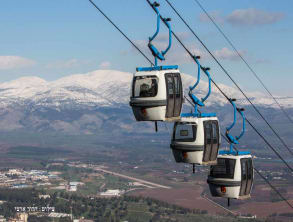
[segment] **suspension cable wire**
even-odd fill
[[[170,0],[165,0],[169,5],[182,21],[188,28],[197,39],[212,57],[215,61],[229,78],[242,94],[254,109],[261,117],[266,123],[276,136],[290,153],[293,157],[293,152],[280,136],[271,125],[267,120],[262,114],[259,110],[252,102],[249,97],[248,97],[234,80],[228,72],[222,65],[218,60],[213,54],[202,41],[196,34],[193,30],[187,23],[179,13],[169,1]],[[150,2],[151,1],[147,0],[146,1],[150,4]],[[172,32],[174,36],[174,32]],[[185,46],[184,48],[187,50]],[[176,39],[178,40],[177,36]]]
[[[254,171],[270,186],[272,190],[276,192],[280,197],[283,200],[287,203],[287,205],[293,209],[293,205],[281,194],[275,186],[271,184],[269,180],[263,175],[261,173],[256,167],[253,167]],[[226,135],[225,137],[221,131],[221,135],[226,141],[227,142],[229,143],[228,138],[227,140]],[[235,147],[234,147],[237,152],[239,150]]]
[[[194,105],[184,94],[184,98],[187,100],[190,105],[194,107]]]
[[[193,110],[195,105],[192,101],[190,101],[184,94],[184,99],[185,97],[186,101],[188,101],[188,102],[192,107]],[[201,113],[201,111],[199,110],[196,111],[199,113]],[[192,114],[192,109],[191,112]]]
[[[236,54],[238,55],[255,77],[260,83],[270,96],[278,106],[280,109],[292,124],[293,124],[293,120],[280,104],[277,100],[272,94],[268,88],[260,78],[249,63],[247,61],[241,54],[234,44],[232,42],[220,27],[215,21],[213,18],[206,10],[199,1],[200,0],[194,0],[206,15],[225,39],[233,49]]]
[[[287,162],[277,151],[265,138],[252,124],[246,117],[247,124],[248,123],[253,129],[264,141],[273,151],[282,161],[288,168],[292,173],[293,171],[293,169]],[[180,44],[191,57],[194,58],[194,56],[187,48],[179,38],[174,31],[171,31],[173,35]],[[211,80],[216,87],[227,100],[231,103],[230,99],[223,91],[215,82],[211,77]],[[151,7],[155,10],[153,7],[152,2],[151,4],[150,0],[146,0]],[[202,66],[200,66],[201,70],[205,73],[206,73],[206,69]],[[164,24],[167,26],[163,17],[160,14],[160,17]],[[239,110],[238,112],[240,113]]]
[[[254,167],[255,173],[256,171],[258,175],[264,180],[265,180],[265,182],[281,197],[293,210],[293,207],[291,203],[277,190],[277,188],[273,186],[265,176],[261,174],[259,170]]]
[[[91,0],[88,1],[105,17],[119,32],[131,43],[133,47],[138,50],[141,55],[142,53],[142,55],[153,67],[154,63],[141,51],[143,50],[141,50],[135,45],[133,41],[130,40],[124,32],[120,29],[119,28],[103,11]]]
[[[259,171],[254,168],[259,175],[265,180],[278,195],[284,200],[285,200],[288,205],[293,208],[293,207],[282,195],[275,187],[271,184],[270,183],[265,177],[261,175]],[[115,29],[121,30],[109,19],[110,18],[106,16],[105,13],[94,4],[93,4],[101,13],[101,14],[105,16],[110,23],[115,27],[117,28]],[[135,46],[132,42],[124,33],[120,32],[126,39],[130,40],[129,42]],[[134,47],[149,61],[150,61],[141,51],[138,47]],[[90,0],[88,0],[92,3],[94,3]],[[229,98],[225,96],[227,95],[223,95],[227,98]],[[153,65],[151,61],[150,63]],[[224,135],[222,134],[221,134],[222,136]],[[225,137],[224,137],[225,139],[227,138]],[[213,83],[215,84],[214,81]],[[220,88],[219,89],[220,91]]]

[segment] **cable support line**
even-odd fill
[[[250,121],[246,118],[246,120],[248,123],[254,130],[264,141],[274,152],[282,161],[290,170],[292,173],[293,171],[293,170],[290,166],[281,156],[276,150],[255,127],[252,125]],[[173,35],[176,39],[189,55],[193,58],[196,56],[192,54],[182,42],[173,30],[172,33]],[[212,78],[211,79],[212,82],[225,98],[232,104],[229,97],[224,93],[222,89],[218,86]],[[201,70],[207,75],[206,73],[206,69],[202,66],[200,66]],[[146,0],[150,6],[154,9],[150,1],[148,0]],[[166,25],[162,16],[161,19],[165,25]],[[239,111],[238,112],[241,114]]]
[[[184,97],[193,108],[194,106],[194,105],[184,94]]]
[[[273,132],[275,135],[281,142],[290,153],[293,157],[293,152],[289,147],[279,135],[271,125],[262,114],[258,109],[252,102],[249,98],[243,91],[239,86],[234,80],[228,72],[222,65],[209,49],[207,47],[196,34],[193,30],[187,23],[179,13],[169,1],[170,0],[165,0],[169,5],[182,21],[188,28],[197,39],[212,57],[224,72],[238,89],[250,104],[254,109],[261,117],[266,123]],[[148,0],[146,1],[150,3],[150,1]],[[172,32],[175,37],[173,30]],[[178,39],[176,36],[175,38],[178,40]],[[185,46],[184,48],[187,50]]]
[[[133,41],[132,42],[123,31],[108,17],[92,0],[89,0],[90,3],[105,17],[119,32],[131,43],[133,47],[138,50],[143,57],[153,66],[154,66],[153,62],[135,45]]]
[[[260,177],[264,180],[265,180],[265,182],[281,197],[293,210],[293,207],[291,203],[275,188],[269,181],[266,177],[265,179],[265,175],[264,177],[254,166],[255,173],[256,171]]]
[[[247,124],[248,123],[254,130],[265,142],[273,151],[282,161],[291,171],[292,173],[293,171],[293,169],[287,162],[276,150],[265,138],[251,123],[246,117]]]
[[[222,35],[233,49],[237,55],[238,55],[255,77],[260,83],[267,92],[278,106],[279,106],[280,109],[292,124],[293,124],[293,120],[280,104],[277,100],[272,94],[268,88],[260,78],[251,66],[247,61],[241,54],[237,49],[236,47],[215,21],[212,17],[205,9],[200,3],[198,0],[194,0],[206,15],[214,25],[217,29]]]
[[[253,168],[256,173],[257,171],[257,173],[271,188],[273,190],[279,195],[279,197],[287,203],[287,205],[293,209],[293,205],[278,191],[276,187],[272,185],[268,179],[263,175],[261,174],[259,170],[254,167]],[[221,135],[226,141],[227,142],[229,143],[228,138],[227,140],[226,136],[222,135],[224,134],[222,132]],[[239,150],[235,147],[233,148],[237,151]]]

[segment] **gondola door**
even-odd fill
[[[166,118],[169,118],[181,116],[180,115],[182,104],[182,85],[180,75],[179,73],[173,73],[175,74],[169,73],[167,74],[165,74],[167,90],[167,101]]]
[[[209,162],[210,160],[210,156],[212,148],[212,121],[205,121],[203,122],[204,128],[204,140],[205,140],[204,144],[204,148],[203,161],[205,162]]]
[[[211,161],[215,161],[217,158],[219,146],[219,130],[218,121],[213,120],[212,123],[212,149],[210,155],[210,159]]]
[[[218,122],[214,120],[209,120],[211,121],[204,121],[204,125],[205,143],[203,161],[205,162],[214,161],[218,158],[217,157],[219,146],[219,131]]]
[[[175,117],[180,116],[183,99],[182,87],[181,78],[179,73],[175,73],[174,76],[174,80],[175,96],[174,112],[173,114]]]
[[[249,195],[251,190],[253,179],[253,169],[252,162],[251,158],[245,158],[241,159],[241,183],[240,194],[238,195],[242,196]]]

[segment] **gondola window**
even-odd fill
[[[136,76],[134,80],[134,87],[133,96],[136,97],[154,97],[157,95],[158,89],[158,78],[155,76]]]

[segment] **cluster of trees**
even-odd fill
[[[178,216],[185,217],[196,217],[205,219],[211,222],[216,221],[220,221],[219,217],[215,218],[207,216],[208,211],[193,210],[182,207],[157,200],[149,198],[130,196],[125,195],[125,196],[113,198],[91,198],[64,192],[57,192],[50,195],[51,197],[47,199],[39,198],[39,194],[44,194],[44,191],[33,189],[21,189],[17,190],[5,189],[0,189],[0,200],[8,201],[0,205],[0,214],[6,217],[13,217],[16,212],[15,207],[26,207],[30,206],[41,207],[47,206],[54,207],[56,212],[71,214],[72,213],[75,218],[85,217],[97,221],[120,221],[124,220],[133,221],[146,221],[143,216],[147,215],[149,218],[147,221],[170,221],[170,217],[176,221],[188,221],[188,219],[184,220],[178,219]],[[40,218],[30,214],[29,221],[31,222],[52,221],[47,217]],[[131,209],[131,206],[137,206],[139,205],[143,206],[143,210],[140,212]],[[59,220],[63,222],[68,221],[68,218],[63,218]],[[230,217],[229,221],[234,220]]]

